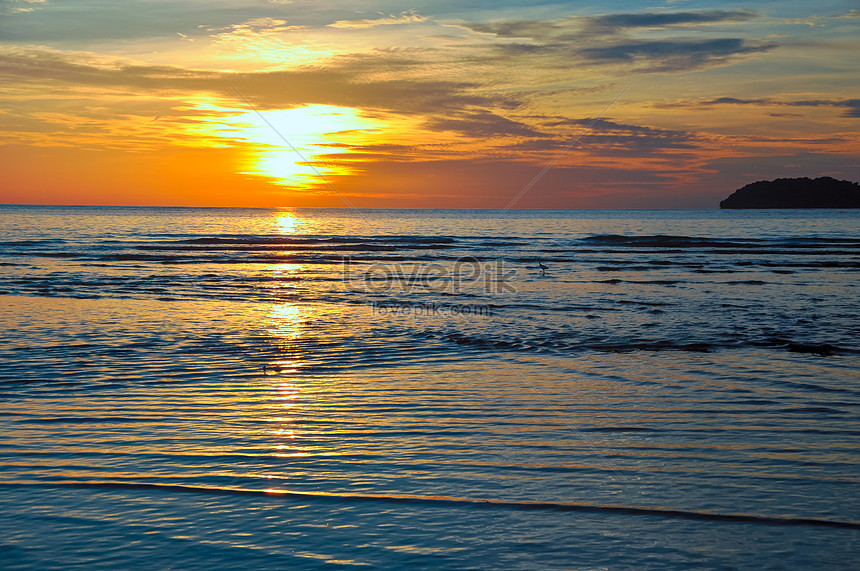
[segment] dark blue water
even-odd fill
[[[860,459],[855,443],[860,433],[859,321],[860,213],[846,211],[394,211],[1,207],[0,212],[0,387],[3,439],[0,443],[0,554],[5,568],[324,568],[352,567],[525,568],[851,567],[858,554]]]

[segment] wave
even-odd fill
[[[58,416],[56,417],[49,417],[27,418],[12,420],[18,424],[101,424],[120,423],[124,424],[131,423],[150,423],[159,419],[151,417],[108,416],[81,417],[79,416]],[[116,382],[115,386],[123,386]]]
[[[568,353],[587,351],[622,353],[643,351],[652,352],[672,351],[704,353],[727,349],[750,348],[765,348],[812,355],[820,357],[831,357],[858,354],[857,349],[825,343],[804,342],[775,337],[759,337],[754,334],[747,335],[737,334],[704,340],[686,339],[644,338],[618,340],[610,337],[598,336],[564,339],[556,335],[524,337],[489,335],[474,335],[461,332],[445,332],[429,330],[420,332],[416,336],[422,338],[431,338],[458,345],[493,351],[550,351]]]
[[[427,237],[423,236],[395,235],[380,237],[352,236],[315,236],[311,235],[299,236],[241,236],[234,235],[223,237],[203,237],[176,241],[172,243],[183,244],[215,244],[219,245],[242,244],[246,245],[269,244],[281,244],[285,245],[300,244],[348,243],[355,242],[382,243],[431,244],[451,244],[456,242],[455,237],[443,236]]]
[[[727,256],[755,256],[755,258],[730,261],[735,265],[785,269],[790,268],[858,268],[860,262],[845,257],[860,255],[860,239],[820,238],[744,239],[667,235],[626,236],[613,234],[602,234],[576,238],[546,238],[547,242],[529,242],[518,236],[447,236],[402,235],[380,236],[309,235],[227,235],[175,237],[161,240],[154,237],[137,243],[113,240],[101,240],[86,244],[73,244],[58,240],[20,240],[0,244],[0,255],[13,257],[69,259],[107,263],[132,262],[159,264],[219,263],[226,264],[269,263],[325,263],[340,262],[347,256],[355,261],[408,261],[413,262],[454,261],[467,257],[478,261],[503,260],[514,263],[533,264],[541,262],[587,266],[596,264],[599,271],[644,270],[665,266],[707,271],[711,264],[723,265]],[[678,254],[713,257],[706,262],[699,259],[659,259]],[[620,253],[630,254],[630,259],[609,258]],[[640,259],[646,254],[660,254],[658,259]],[[826,259],[809,259],[815,256],[826,256]],[[392,256],[377,257],[385,252]]]
[[[256,489],[168,484],[116,482],[106,482],[0,483],[0,486],[16,487],[99,489],[157,491],[201,494],[246,496],[266,498],[286,498],[311,501],[361,502],[406,504],[458,508],[503,509],[512,510],[577,512],[702,521],[736,523],[776,526],[822,527],[860,530],[860,522],[811,518],[782,517],[746,514],[727,514],[658,508],[609,505],[548,502],[513,501],[445,496],[427,496],[411,494],[372,494],[340,493],[270,489]]]
[[[630,236],[610,234],[588,236],[578,241],[583,244],[593,245],[633,247],[638,248],[702,248],[706,247],[719,249],[734,248],[744,251],[754,248],[758,249],[765,245],[769,245],[792,249],[809,249],[841,247],[851,249],[860,249],[860,239],[844,238],[784,238],[780,240],[754,239],[709,238],[690,236],[666,235],[650,235]]]
[[[446,332],[442,333],[429,331],[420,333],[420,337],[435,338],[462,346],[468,346],[495,351],[513,351],[552,350],[566,352],[589,350],[602,352],[665,351],[709,352],[717,348],[714,344],[700,342],[680,342],[665,340],[648,340],[619,342],[603,339],[563,340],[554,335],[546,337],[524,338],[472,335],[459,332]]]

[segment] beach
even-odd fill
[[[229,209],[0,206],[3,434],[0,533],[5,568],[137,569],[422,567],[494,569],[576,568],[803,567],[851,568],[858,555],[858,399],[860,216],[852,211],[674,211]]]

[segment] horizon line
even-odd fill
[[[77,208],[180,208],[197,209],[201,208],[218,209],[253,209],[276,210],[307,210],[316,209],[339,210],[482,210],[490,211],[495,210],[722,210],[718,207],[696,207],[678,208],[656,207],[651,208],[633,207],[628,208],[616,207],[585,207],[581,208],[569,207],[513,207],[507,209],[500,207],[350,207],[345,205],[341,206],[255,206],[169,205],[110,204],[60,204],[0,203],[0,207],[54,207]]]

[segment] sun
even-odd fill
[[[321,177],[348,174],[353,171],[340,160],[328,163],[326,159],[347,159],[351,149],[367,143],[372,138],[387,129],[384,122],[362,116],[358,109],[325,105],[308,105],[289,109],[233,112],[208,106],[211,114],[209,121],[220,139],[231,141],[250,151],[248,160],[240,173],[267,177],[277,184],[294,187],[305,187],[321,183]]]
[[[227,107],[221,101],[202,95],[192,105],[174,108],[187,113],[182,121],[177,121],[176,131],[170,134],[174,144],[203,148],[233,149],[231,172],[265,179],[270,183],[304,193],[330,192],[327,188],[336,177],[364,173],[369,164],[386,160],[390,155],[402,159],[402,149],[414,150],[423,146],[439,144],[437,134],[424,128],[425,119],[421,116],[404,116],[379,110],[317,104],[299,106],[286,109],[239,109]]]

